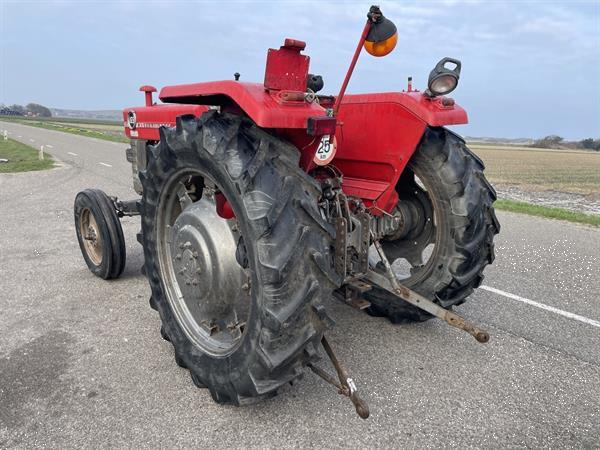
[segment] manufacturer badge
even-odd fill
[[[131,130],[135,129],[136,127],[137,122],[136,119],[136,115],[135,111],[132,110],[128,112],[128,125]]]

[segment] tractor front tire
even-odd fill
[[[103,191],[96,189],[85,189],[77,194],[74,204],[74,215],[76,232],[80,248],[85,261],[90,271],[95,275],[104,279],[111,279],[118,278],[124,270],[126,258],[126,250],[123,231],[112,201]]]
[[[409,277],[401,282],[411,289],[446,308],[461,304],[482,283],[484,268],[494,260],[494,236],[501,230],[492,206],[497,194],[485,177],[483,162],[467,148],[463,139],[445,128],[428,128],[405,171],[410,177],[403,176],[397,185],[400,201],[416,192],[425,193],[430,199],[434,218],[428,212],[420,215],[435,224],[435,247],[429,260],[421,266],[413,268]],[[381,288],[375,288],[363,295],[372,303],[368,311],[371,315],[388,317],[392,323],[424,321],[433,317],[428,313],[401,300]],[[412,244],[417,244],[419,236],[396,241],[381,241],[384,248],[409,249]],[[411,180],[413,173],[420,181],[420,185]]]
[[[296,148],[262,130],[247,118],[210,111],[198,119],[192,116],[179,117],[175,128],[162,127],[160,143],[151,148],[148,167],[139,174],[144,189],[141,204],[142,233],[146,273],[152,292],[152,302],[162,321],[161,335],[173,345],[177,364],[188,369],[196,386],[208,388],[214,400],[219,403],[242,405],[275,395],[280,387],[303,376],[303,366],[318,359],[317,349],[329,320],[322,304],[340,282],[332,267],[331,247],[335,230],[320,217],[317,201],[321,193],[319,185],[299,168],[299,153]],[[210,209],[216,195],[223,195],[233,210],[234,218],[225,220]],[[180,195],[182,207],[168,206],[173,195]],[[249,307],[245,317],[231,308],[243,310],[245,297]],[[238,321],[227,326],[219,314]],[[212,253],[206,249],[214,246],[222,250]],[[239,284],[238,273],[248,280]]]

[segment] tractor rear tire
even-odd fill
[[[429,260],[401,283],[446,308],[461,304],[482,283],[484,268],[494,260],[494,236],[501,230],[493,209],[496,193],[483,174],[484,163],[467,148],[463,139],[445,128],[428,128],[407,167],[407,171],[416,175],[427,188],[427,193],[431,200],[436,223],[436,246]],[[375,316],[386,316],[394,323],[424,321],[433,317],[428,313],[401,300],[381,288],[375,288],[363,295],[372,303],[367,312]],[[402,177],[397,187],[402,202],[403,190]]]
[[[90,271],[95,275],[104,279],[111,279],[118,278],[124,270],[126,258],[126,248],[121,224],[116,212],[112,201],[103,191],[96,189],[87,189],[77,194],[74,204],[74,215],[76,232],[80,248],[85,261]]]
[[[150,148],[149,166],[139,174],[144,189],[141,204],[142,236],[147,277],[152,291],[152,299],[162,321],[162,336],[173,344],[177,365],[189,370],[195,385],[208,388],[214,400],[219,403],[242,405],[275,395],[280,387],[303,376],[303,366],[318,359],[317,348],[330,321],[321,303],[341,282],[332,269],[331,247],[335,231],[320,217],[317,201],[321,193],[320,186],[299,168],[299,153],[296,148],[262,130],[247,118],[210,111],[198,119],[192,116],[179,117],[175,128],[162,127],[160,143]],[[243,328],[239,326],[239,333],[221,325],[225,320],[201,320],[179,306],[186,295],[194,300],[188,310],[210,310],[211,288],[220,305],[233,303],[230,283],[214,283],[215,277],[205,278],[204,272],[223,266],[226,256],[224,251],[219,260],[211,256],[213,264],[181,267],[177,261],[203,257],[202,248],[212,245],[208,238],[196,245],[193,237],[179,246],[180,220],[200,208],[195,230],[188,231],[189,236],[205,232],[209,219],[216,223],[221,219],[205,208],[216,193],[224,196],[236,215],[213,232],[229,233],[227,226],[241,233],[234,259],[239,266],[229,265],[234,273],[242,267],[248,275],[248,282],[241,287],[248,293],[236,293],[235,298],[247,298],[250,305]],[[194,183],[189,194],[195,197],[179,212],[168,205],[171,187],[184,173],[194,173],[184,183]],[[193,276],[180,282],[179,274],[190,268]],[[176,217],[166,233],[161,224],[167,224],[166,217]],[[177,254],[170,259],[165,257],[173,246]],[[235,228],[227,224],[236,220]],[[194,329],[194,320],[201,323]],[[202,324],[210,328],[203,332]]]

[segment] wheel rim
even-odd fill
[[[408,202],[418,219],[413,228],[402,239],[385,239],[381,241],[384,252],[389,260],[396,275],[405,284],[411,286],[419,283],[428,276],[434,265],[440,250],[440,242],[442,234],[442,224],[440,216],[440,209],[426,176],[420,175],[417,167],[409,167],[404,178],[404,183],[399,192],[400,202]]]
[[[102,253],[102,237],[94,215],[89,208],[85,208],[81,211],[80,228],[80,233],[83,238],[84,245],[86,253],[92,263],[98,266],[101,265],[103,256]]]
[[[157,226],[158,238],[158,263],[166,297],[177,321],[187,336],[196,345],[212,355],[224,355],[233,351],[241,341],[250,311],[250,281],[247,272],[238,262],[239,247],[244,245],[236,219],[223,219],[217,214],[215,196],[220,191],[219,187],[200,171],[185,171],[173,176],[162,191],[159,201]]]

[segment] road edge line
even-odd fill
[[[600,322],[580,315],[576,314],[551,306],[513,294],[489,286],[483,285],[478,288],[524,303],[563,316],[592,326],[600,328]]]

